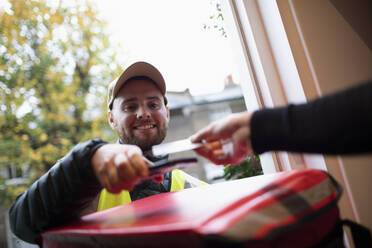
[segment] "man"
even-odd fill
[[[165,95],[166,89],[164,80],[160,72],[153,66],[145,62],[137,62],[128,67],[119,78],[109,85],[108,106],[108,120],[111,128],[117,132],[120,140],[115,144],[108,144],[100,139],[95,139],[79,144],[72,149],[69,154],[60,160],[45,174],[16,199],[10,211],[10,223],[12,231],[20,238],[31,243],[40,243],[40,234],[45,230],[55,226],[61,225],[83,214],[120,205],[152,195],[205,184],[179,170],[175,170],[162,176],[155,178],[158,182],[151,180],[148,176],[148,165],[161,158],[152,157],[144,153],[154,145],[161,143],[164,139],[167,133],[169,118],[169,111]]]

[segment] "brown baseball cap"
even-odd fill
[[[165,104],[167,104],[167,100],[165,96],[166,90],[166,85],[163,77],[159,70],[152,65],[146,62],[140,61],[132,64],[126,68],[119,78],[110,83],[108,90],[108,100],[107,104],[109,109],[112,109],[112,105],[114,100],[122,86],[131,79],[135,77],[146,77],[151,79],[156,85],[159,89],[164,98]]]

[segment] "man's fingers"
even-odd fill
[[[127,163],[123,164],[120,165],[119,170],[120,168],[121,181],[127,182],[131,182],[135,180],[137,176],[136,170],[133,167],[130,163],[129,160]]]
[[[109,179],[107,175],[105,175],[107,174],[103,175],[100,177],[101,185],[109,191],[111,190],[113,186],[111,184]]]
[[[145,161],[144,156],[143,158],[142,152],[138,147],[134,147],[126,152],[130,163],[134,169],[137,175],[143,177],[147,177],[149,172],[148,171],[148,162],[150,161]]]
[[[148,165],[153,164],[142,156],[142,152],[137,146],[114,144],[108,144],[103,146],[97,150],[91,160],[91,162],[95,175],[102,186],[112,193],[119,192],[123,189],[129,190],[133,188],[133,186],[148,176]]]
[[[148,166],[153,165],[153,162],[152,162],[145,157],[143,157],[143,161],[144,160],[146,165]]]
[[[143,158],[143,156],[139,154],[135,154],[130,157],[129,158],[131,164],[135,171],[136,171],[136,175],[143,177],[147,177],[149,173],[147,164]]]
[[[130,167],[130,165],[127,156],[124,154],[120,153],[116,155],[114,159],[115,168],[117,169],[120,182],[126,179],[134,176],[134,172],[128,168],[126,167]]]
[[[111,163],[110,162],[106,168],[106,174],[108,179],[111,186],[114,186],[119,181],[119,177],[117,169],[114,164]]]

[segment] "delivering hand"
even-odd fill
[[[101,185],[111,193],[120,193],[121,190],[132,190],[134,186],[142,180],[148,178],[149,173],[148,168],[152,163],[143,156],[139,147],[133,145],[113,144],[107,144],[98,149],[93,156],[91,161],[94,172]],[[158,180],[162,179],[156,178]]]

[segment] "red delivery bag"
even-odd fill
[[[69,225],[52,229],[42,234],[42,243],[44,248],[74,247],[178,247],[250,247],[254,248],[275,247],[343,247],[343,233],[342,224],[351,224],[340,220],[339,211],[337,204],[341,194],[341,187],[330,175],[323,171],[312,169],[305,169],[253,177],[153,196],[103,211],[83,216],[76,222]],[[352,235],[367,237],[358,243],[357,247],[371,247],[370,238],[368,229],[353,224],[352,229],[358,230]]]

